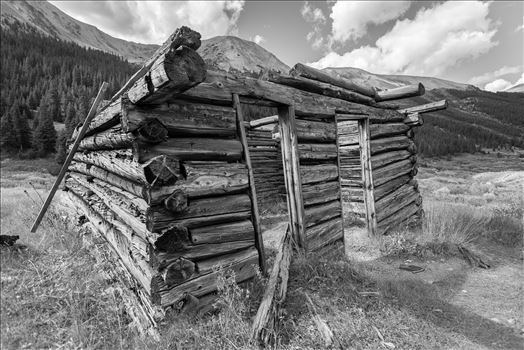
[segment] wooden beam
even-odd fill
[[[417,83],[419,84],[407,85],[396,88],[389,89],[385,90],[377,91],[376,101],[378,102],[383,101],[399,99],[424,95],[425,89],[422,83]]]
[[[373,183],[371,161],[370,138],[370,127],[368,119],[359,120],[360,154],[363,186],[364,190],[364,199],[366,210],[366,220],[369,236],[375,236],[377,229],[377,225],[375,209],[374,188]]]
[[[295,117],[293,107],[289,106],[279,108],[279,122],[281,138],[281,145],[284,174],[286,185],[288,212],[290,219],[290,226],[293,239],[297,242],[298,246],[307,252],[307,241],[305,236],[304,215],[304,210],[301,183],[300,165],[297,139],[295,131],[295,125],[294,121]]]
[[[250,186],[250,195],[252,211],[252,216],[255,232],[255,246],[257,247],[259,254],[259,265],[264,275],[267,271],[264,244],[261,229],[256,190],[255,185],[253,169],[250,156],[247,138],[244,126],[244,119],[238,94],[233,94],[233,103],[236,110],[237,120],[237,129],[239,130],[240,138],[242,144],[244,156],[244,160],[247,166]]]
[[[274,116],[270,116],[254,120],[253,119],[250,123],[249,121],[250,128],[256,128],[260,126],[271,124],[278,123],[278,120],[279,116],[277,115],[272,115]]]
[[[352,91],[356,92],[369,97],[375,97],[376,93],[375,89],[371,86],[361,85],[350,81],[339,76],[337,77],[314,68],[298,63],[290,71],[290,75],[295,76],[300,76],[306,78],[311,79],[330,84]]]
[[[406,114],[419,113],[426,113],[439,110],[446,109],[448,106],[448,101],[444,99],[445,100],[442,100],[426,104],[416,106],[403,109],[399,109],[398,112]]]

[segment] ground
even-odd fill
[[[380,240],[359,258],[347,260],[342,245],[336,246],[331,251],[305,257],[296,256],[292,268],[278,349],[315,349],[324,347],[324,340],[317,331],[304,301],[306,294],[311,298],[320,316],[328,325],[344,348],[367,349],[522,349],[524,342],[522,232],[522,197],[524,182],[524,159],[513,153],[460,155],[443,159],[422,159],[418,177],[427,219],[423,232],[395,234]],[[28,233],[43,197],[54,179],[48,173],[49,161],[17,161],[3,159],[1,166],[1,233],[21,235],[19,248],[1,248],[1,348],[211,348],[215,349],[256,348],[249,342],[249,328],[265,281],[258,279],[249,287],[250,295],[228,283],[221,293],[222,313],[196,320],[179,319],[165,331],[171,341],[160,343],[141,339],[134,330],[127,327],[128,319],[110,284],[99,273],[100,268],[85,249],[73,222],[63,218],[59,207],[55,206],[37,234]],[[472,267],[452,248],[446,249],[446,242],[462,243],[477,252],[491,265],[490,269]],[[264,237],[270,257],[285,226],[277,215],[264,221]],[[424,267],[425,271],[415,274],[397,268],[404,262]]]

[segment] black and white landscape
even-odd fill
[[[256,349],[260,344],[252,339],[252,324],[267,286],[273,285],[269,276],[258,275],[239,286],[228,270],[219,272],[210,313],[169,313],[152,333],[139,332],[122,289],[127,287],[110,257],[100,259],[102,243],[85,242],[86,217],[71,216],[64,194],[59,190],[37,233],[29,231],[103,82],[109,83],[104,99],[109,101],[178,28],[187,26],[203,35],[197,51],[207,70],[230,76],[270,81],[276,73],[286,75],[297,62],[358,86],[371,86],[379,92],[422,83],[424,95],[373,104],[392,111],[447,100],[447,108],[423,114],[423,124],[407,132],[414,146],[408,155],[414,165],[409,176],[422,199],[419,224],[400,226],[382,236],[366,237],[365,198],[353,198],[355,205],[342,208],[346,246],[340,241],[321,253],[292,253],[286,294],[278,322],[273,323],[277,349],[318,348],[365,349],[521,349],[524,344],[523,257],[524,207],[524,6],[521,2],[409,2],[365,2],[339,1],[253,2],[237,0],[200,2],[127,2],[1,1],[0,151],[1,161],[1,261],[0,340],[2,348],[77,348]],[[242,100],[246,123],[275,115],[276,119],[248,132],[252,153],[258,194],[261,231],[269,268],[282,262],[280,242],[288,226],[289,194],[281,161],[280,110],[270,103],[262,106]],[[203,216],[218,210],[197,195],[184,199],[184,209],[204,202]],[[234,192],[239,203],[222,203],[222,209],[248,203],[253,194]],[[301,126],[314,133],[319,124],[312,116],[298,119]],[[256,157],[256,143],[273,147],[268,159]],[[175,277],[185,281],[199,277],[198,262],[189,275]],[[404,198],[392,195],[387,205],[394,209]],[[186,137],[173,125],[169,140]],[[122,202],[122,206],[141,213],[142,208]],[[79,157],[92,157],[84,144]],[[318,184],[319,198],[330,189]],[[338,201],[348,200],[338,186]],[[325,224],[333,215],[313,219]],[[402,177],[391,175],[391,186]],[[86,184],[97,176],[85,176]],[[395,154],[407,152],[402,145]],[[304,164],[322,165],[319,161]]]

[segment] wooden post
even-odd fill
[[[73,159],[73,157],[79,147],[80,143],[86,132],[92,119],[93,119],[96,113],[98,106],[101,101],[104,94],[108,86],[108,82],[103,82],[93,104],[75,141],[64,163],[52,188],[31,229],[32,234],[36,231],[52,200],[60,184],[64,177],[69,165]]]
[[[295,130],[295,123],[294,108],[291,106],[284,106],[278,108],[279,118],[279,122],[281,138],[281,145],[284,173],[286,184],[287,198],[291,227],[291,231],[294,241],[305,251],[307,251],[307,242],[305,233],[304,216],[304,211],[301,180],[297,138]]]
[[[340,160],[340,148],[338,134],[338,119],[336,113],[335,115],[335,136],[337,151],[337,164],[338,176],[339,192],[340,198],[339,198],[341,210],[341,218],[342,232],[344,232],[344,209],[343,202],[342,189],[340,171],[341,167]],[[345,236],[346,238],[345,232],[344,235],[344,244],[346,247],[346,241]]]
[[[233,101],[237,117],[237,127],[240,133],[240,137],[243,148],[243,151],[246,165],[248,169],[248,173],[250,188],[250,195],[252,207],[252,214],[253,224],[255,231],[255,244],[259,253],[259,265],[263,274],[266,274],[267,267],[266,266],[266,261],[263,238],[262,235],[260,221],[254,177],[246,134],[245,129],[245,125],[239,97],[237,94],[233,94]]]
[[[359,131],[359,142],[363,184],[364,194],[364,199],[366,210],[366,220],[369,236],[374,236],[376,233],[377,225],[374,204],[374,191],[372,175],[370,143],[369,120],[367,117],[358,121]]]

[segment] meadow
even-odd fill
[[[348,349],[521,349],[524,339],[523,269],[523,214],[524,162],[518,153],[492,153],[440,158],[422,159],[418,179],[423,197],[426,218],[421,229],[415,231],[403,230],[375,241],[369,248],[368,259],[347,260],[341,243],[328,252],[295,257],[292,265],[278,349],[317,349],[326,346],[304,302],[305,295],[311,298],[321,318],[328,324],[341,346]],[[57,199],[36,235],[28,231],[54,178],[49,173],[51,160],[19,161],[4,159],[1,164],[1,234],[16,234],[21,236],[16,247],[1,247],[0,345],[2,349],[65,348],[110,349],[257,349],[248,341],[251,322],[259,303],[265,280],[261,275],[244,288],[237,287],[226,270],[221,277],[218,304],[220,312],[195,318],[175,317],[162,330],[164,342],[141,338],[133,328],[112,283],[100,272],[109,267],[91,257],[76,223],[66,216]],[[470,266],[453,247],[461,243],[479,254],[491,266],[488,270]],[[276,220],[267,220],[265,238],[270,255],[275,255],[274,244],[286,225]],[[397,268],[404,262],[423,266],[425,271],[415,274]]]

